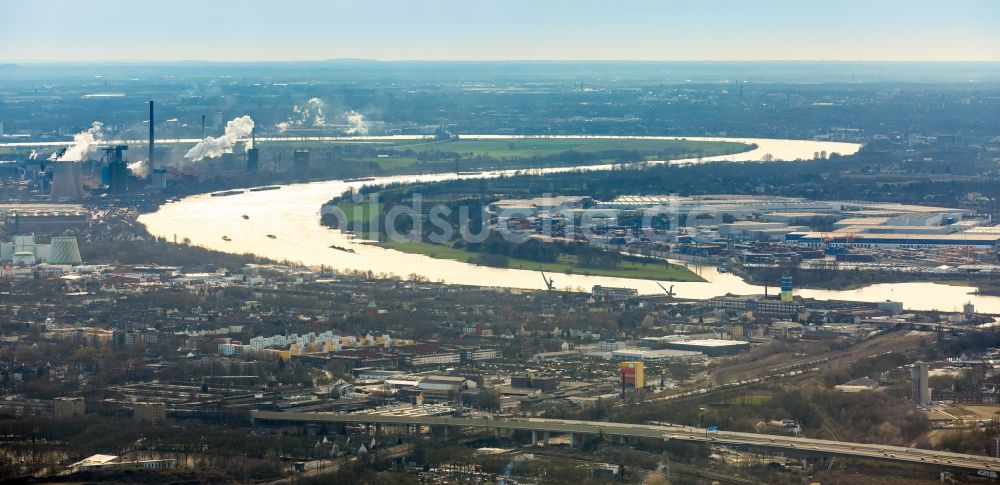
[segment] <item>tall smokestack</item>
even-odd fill
[[[148,152],[148,166],[151,171],[154,167],[154,146],[155,142],[154,133],[154,101],[150,100],[149,103],[149,129]]]
[[[201,127],[202,131],[201,135],[201,139],[204,140],[206,136],[206,116],[203,114],[201,117]]]

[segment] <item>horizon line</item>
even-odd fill
[[[968,64],[1000,64],[1000,59],[847,59],[843,58],[829,59],[824,58],[816,59],[768,59],[764,58],[754,59],[554,59],[386,59],[345,57],[345,58],[311,59],[264,59],[242,60],[188,59],[123,59],[57,60],[33,59],[10,60],[0,59],[0,66],[19,65],[82,65],[105,64],[174,64],[181,63],[226,64],[332,63],[337,62],[393,63],[531,63],[708,63],[856,63],[943,64],[963,63]]]

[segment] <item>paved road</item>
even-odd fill
[[[725,431],[710,433],[703,429],[677,425],[635,424],[531,418],[492,419],[440,417],[405,417],[378,415],[317,413],[290,413],[255,411],[251,414],[254,421],[283,422],[343,423],[456,427],[472,427],[503,430],[523,430],[544,432],[571,433],[713,443],[779,451],[808,456],[837,456],[883,460],[904,463],[914,463],[959,469],[1000,471],[1000,459],[989,457],[875,444],[867,444],[750,433],[729,432]]]

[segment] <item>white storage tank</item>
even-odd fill
[[[22,251],[20,252],[15,252],[13,255],[12,261],[15,266],[20,265],[24,265],[29,266],[35,264],[35,257],[34,253]]]

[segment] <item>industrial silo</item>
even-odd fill
[[[52,237],[49,250],[48,263],[53,264],[70,264],[74,265],[83,263],[76,237],[68,236],[57,236]]]

